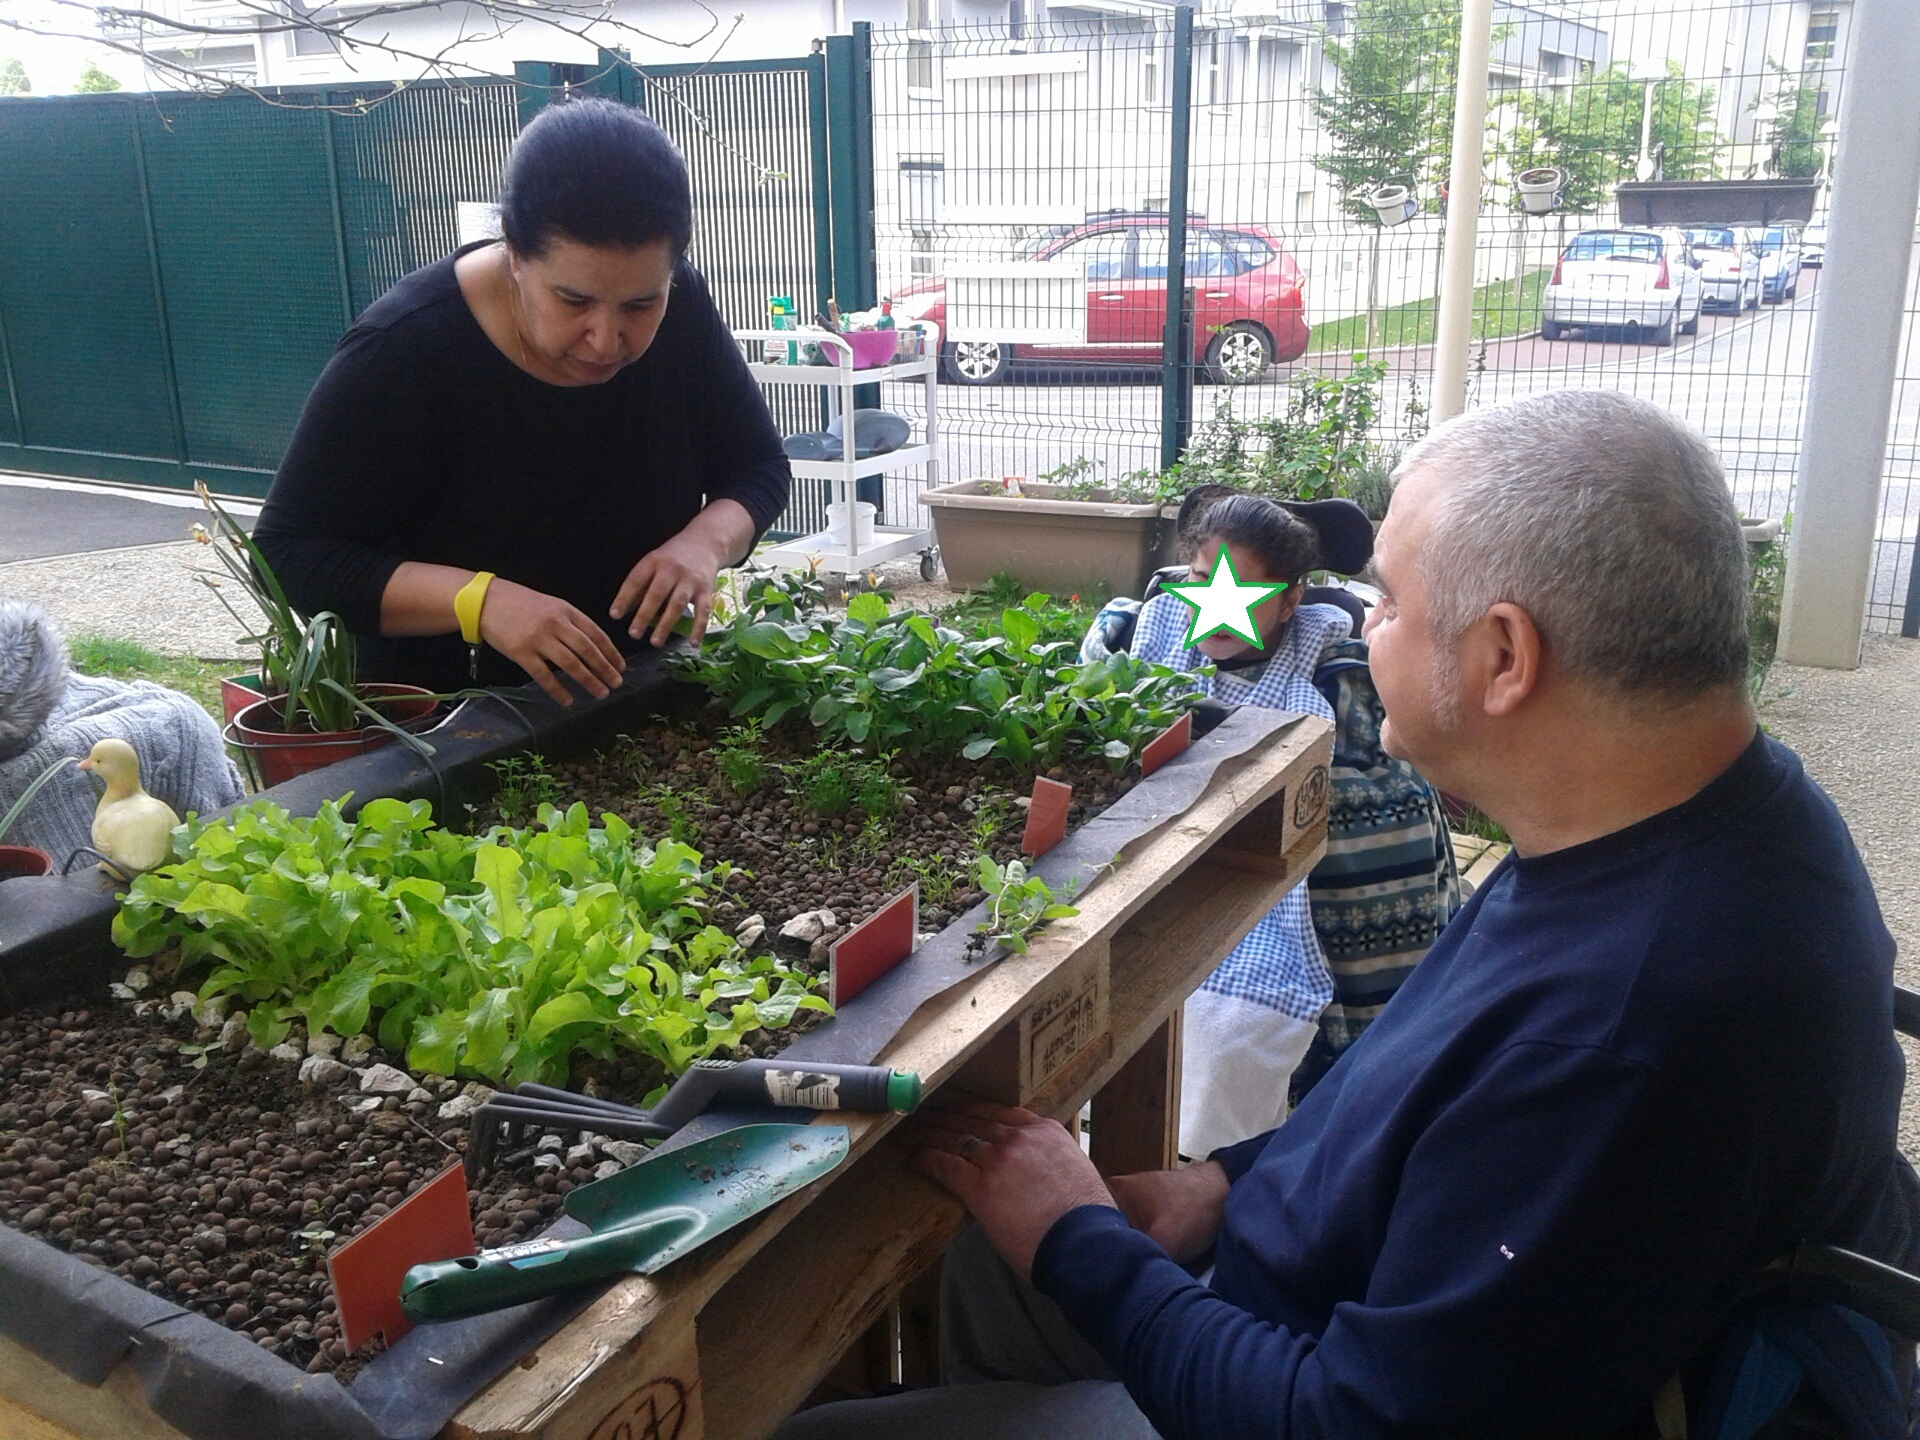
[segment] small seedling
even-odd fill
[[[921,860],[904,855],[894,860],[886,872],[883,883],[888,894],[896,893],[918,880],[922,899],[927,905],[943,907],[950,904],[965,878],[963,871],[942,855],[937,854]]]
[[[714,744],[715,764],[726,787],[735,795],[743,798],[752,794],[764,783],[768,768],[764,753],[760,724],[756,719],[725,731]]]
[[[1051,921],[1078,915],[1078,908],[1061,902],[1044,879],[1030,873],[1022,862],[1012,859],[1002,866],[983,853],[975,859],[975,879],[988,898],[988,916],[974,928],[982,947],[1002,946],[1025,955],[1028,937]],[[1061,894],[1071,894],[1074,887],[1071,883]]]
[[[654,768],[654,758],[634,736],[621,735],[616,737],[605,753],[608,765],[614,776],[626,790],[637,792],[651,780]]]
[[[543,804],[558,804],[564,795],[559,777],[552,773],[543,756],[531,754],[490,762],[488,767],[497,778],[495,805],[503,820],[510,824],[525,824],[533,818]]]
[[[680,843],[691,843],[697,833],[699,817],[703,816],[707,808],[706,800],[696,793],[663,782],[644,789],[640,796],[641,804],[650,805],[666,826],[669,838]]]
[[[1017,813],[1009,797],[1002,794],[981,797],[976,801],[973,822],[968,830],[975,849],[984,852],[990,848],[1001,832],[1011,824]]]

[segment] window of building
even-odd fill
[[[934,230],[940,225],[940,203],[944,164],[940,159],[911,158],[900,161],[900,210],[903,224],[916,230]]]
[[[1150,48],[1143,51],[1141,97],[1143,105],[1158,106],[1166,103],[1162,89],[1162,61],[1157,49]]]
[[[1823,120],[1828,116],[1830,107],[1830,90],[1824,85],[1819,87],[1816,93],[1816,117]]]
[[[287,54],[297,57],[323,56],[337,53],[339,49],[338,41],[334,35],[325,31],[302,28],[287,32]],[[331,23],[337,19],[337,13],[331,10],[315,10],[308,12],[307,18],[323,24]]]
[[[936,93],[937,87],[933,30],[937,23],[937,0],[908,0],[907,19],[909,38],[907,49],[907,82],[910,92],[929,97]]]
[[[1837,11],[1816,11],[1810,15],[1807,33],[1806,58],[1811,61],[1824,61],[1833,59],[1838,30],[1839,18]]]

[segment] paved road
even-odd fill
[[[1721,454],[1737,504],[1750,516],[1788,514],[1797,465],[1813,330],[1817,272],[1808,271],[1795,300],[1738,315],[1706,314],[1697,337],[1679,337],[1671,348],[1624,344],[1618,337],[1546,342],[1534,336],[1491,343],[1470,379],[1477,402],[1485,403],[1567,386],[1616,388],[1664,405],[1698,425]],[[1160,401],[1157,377],[1146,372],[1088,375],[1044,374],[993,387],[943,386],[940,392],[940,480],[1016,473],[1032,477],[1083,455],[1100,461],[1109,476],[1158,466]],[[1920,518],[1920,384],[1902,384],[1897,388],[1894,435],[1870,602],[1884,615],[1897,613],[1904,596],[1908,563]],[[1221,407],[1248,420],[1284,412],[1291,391],[1282,372],[1265,384],[1233,388],[1200,386],[1195,393],[1196,417],[1203,420]],[[1425,403],[1428,385],[1425,350],[1398,353],[1383,392],[1382,434],[1402,435],[1409,403]],[[898,516],[908,501],[908,482],[890,483],[889,511]],[[917,397],[900,388],[885,403],[917,417]]]

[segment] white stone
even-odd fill
[[[97,1089],[86,1088],[81,1090],[80,1094],[83,1100],[89,1102],[96,1100],[106,1100],[111,1101],[113,1097],[108,1092]]]
[[[124,978],[124,983],[128,989],[138,994],[148,989],[153,983],[151,974],[145,966],[135,966],[130,969]]]
[[[272,1047],[267,1053],[271,1060],[291,1064],[300,1064],[304,1058],[304,1052],[298,1044],[288,1041]]]
[[[594,1175],[595,1179],[605,1179],[620,1172],[624,1167],[617,1160],[608,1160],[603,1162],[595,1168]]]
[[[535,1144],[536,1154],[547,1153],[558,1153],[564,1150],[565,1143],[561,1136],[551,1134],[539,1136]]]
[[[467,1083],[462,1093],[473,1099],[476,1105],[485,1103],[493,1098],[495,1091],[484,1083],[477,1081],[472,1081]]]
[[[591,1143],[578,1143],[566,1151],[564,1157],[565,1166],[570,1169],[593,1165],[595,1161],[595,1149]]]
[[[601,1143],[598,1148],[602,1154],[619,1167],[628,1166],[646,1157],[650,1152],[647,1147],[637,1142],[616,1140],[609,1140]]]
[[[360,1064],[370,1057],[374,1047],[372,1039],[364,1034],[358,1034],[345,1040],[339,1054],[342,1061],[350,1065]]]
[[[337,1056],[341,1049],[343,1042],[340,1036],[324,1031],[307,1037],[307,1051],[308,1055]]]
[[[161,1091],[158,1097],[163,1106],[173,1104],[178,1101],[185,1089],[184,1085],[176,1084]],[[182,1139],[191,1140],[192,1136],[183,1136]]]
[[[130,1003],[135,997],[134,991],[123,983],[113,982],[108,987],[110,995],[117,1000]]]
[[[237,1052],[246,1047],[250,1040],[247,1011],[237,1011],[228,1016],[219,1033],[219,1043],[226,1051]]]
[[[436,1098],[447,1099],[459,1092],[459,1083],[450,1076],[429,1076],[423,1078],[422,1083]]]
[[[479,1107],[480,1103],[467,1094],[461,1094],[441,1104],[437,1112],[438,1119],[446,1121],[467,1120]]]
[[[345,1100],[348,1108],[356,1113],[363,1114],[379,1109],[385,1098],[376,1094]]]
[[[834,913],[828,908],[803,913],[792,918],[782,926],[780,934],[783,939],[810,944],[836,924]]]
[[[404,1096],[416,1087],[413,1078],[404,1071],[383,1063],[377,1063],[359,1071],[359,1087],[361,1091],[384,1095]]]
[[[734,936],[743,949],[750,949],[764,937],[767,927],[763,916],[757,913],[747,916],[736,928]]]
[[[219,995],[198,1003],[193,1012],[196,1023],[202,1030],[216,1030],[221,1028],[227,1016],[231,1002],[230,996]]]
[[[181,991],[173,993],[161,1008],[161,1013],[167,1020],[178,1020],[193,1013],[197,1005],[197,997],[191,992]]]
[[[133,1006],[133,1012],[136,1017],[146,1017],[152,1014],[158,1002],[151,1000],[137,1000]]]
[[[561,1168],[563,1164],[561,1156],[550,1151],[535,1154],[531,1163],[536,1170],[555,1169]]]
[[[302,1061],[299,1071],[299,1079],[304,1083],[317,1088],[333,1085],[345,1079],[350,1072],[346,1066],[329,1055],[321,1054],[311,1054]]]
[[[417,1086],[408,1092],[405,1098],[407,1104],[422,1103],[430,1103],[434,1098],[432,1092],[422,1086]]]

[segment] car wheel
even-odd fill
[[[1760,287],[1757,281],[1752,288],[1750,295],[1745,295],[1740,308],[1752,310],[1757,310],[1761,302]]]
[[[1206,353],[1206,364],[1211,377],[1217,384],[1247,384],[1260,380],[1274,361],[1274,348],[1272,342],[1263,328],[1251,322],[1237,321],[1228,325],[1212,339]]]
[[[1567,333],[1568,327],[1559,322],[1543,318],[1540,331],[1542,339],[1550,342],[1561,340]]]
[[[1797,274],[1793,282],[1784,292],[1784,298],[1791,299],[1797,297],[1799,276]]]
[[[1672,346],[1677,316],[1670,318],[1663,324],[1657,328],[1642,331],[1646,343],[1661,347]]]
[[[997,342],[971,341],[950,342],[942,348],[942,367],[946,378],[953,383],[964,385],[989,385],[999,383],[1006,378],[1011,369],[1013,357],[1013,346]]]
[[[1703,306],[1697,307],[1689,321],[1681,327],[1679,333],[1690,336],[1698,333]]]

